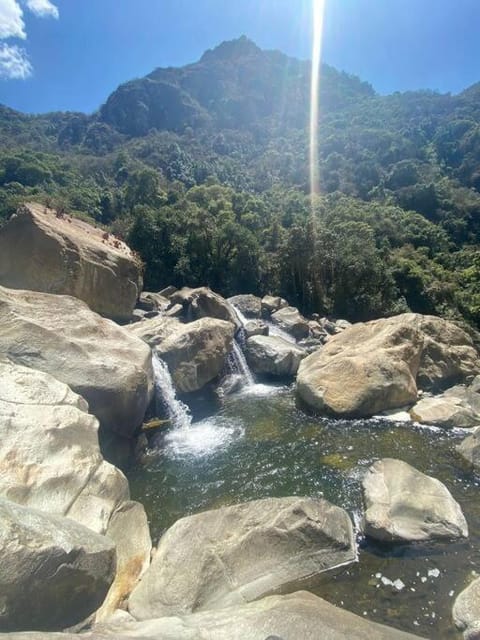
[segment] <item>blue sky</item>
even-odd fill
[[[223,41],[245,34],[263,48],[274,48],[301,58],[310,58],[311,42],[311,0],[0,0],[0,103],[28,112],[63,110],[94,111],[121,82],[147,74],[157,66],[177,66],[196,61],[204,51]],[[480,0],[326,0],[323,61],[367,80],[381,93],[425,88],[456,93],[480,79],[480,39],[477,34],[480,23]]]

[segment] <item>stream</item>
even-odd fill
[[[313,592],[329,601],[370,619],[430,638],[459,639],[463,636],[453,626],[451,611],[456,596],[470,581],[474,570],[480,571],[480,502],[478,498],[479,479],[464,467],[454,448],[465,436],[465,432],[393,422],[385,419],[355,420],[333,420],[309,415],[296,406],[293,387],[257,383],[250,381],[239,391],[226,397],[222,403],[206,400],[191,408],[192,418],[185,422],[185,413],[181,412],[178,425],[173,424],[157,436],[155,445],[129,473],[132,497],[145,505],[154,542],[180,517],[205,510],[268,496],[279,497],[293,495],[321,496],[348,511],[357,526],[361,518],[362,504],[360,486],[362,474],[372,462],[383,457],[399,458],[443,482],[461,506],[468,522],[470,534],[469,540],[450,543],[384,544],[370,542],[358,535],[359,562],[344,569],[339,575],[324,577]]]

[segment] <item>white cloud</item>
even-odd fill
[[[58,8],[49,0],[26,0],[26,5],[31,12],[40,17],[52,17],[58,20],[59,14]]]
[[[0,39],[14,38],[26,39],[25,27],[22,10],[19,4],[16,0],[0,0]]]
[[[32,75],[33,69],[25,49],[19,47],[15,45],[9,45],[5,43],[0,45],[0,79],[25,79]]]

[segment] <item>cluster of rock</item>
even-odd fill
[[[128,247],[108,233],[39,205],[24,205],[0,231],[0,562],[0,630],[17,640],[79,637],[73,633],[49,633],[79,625],[90,627],[84,638],[234,639],[263,640],[268,637],[409,638],[413,636],[361,619],[303,591],[319,578],[357,560],[354,533],[348,513],[324,500],[298,497],[253,501],[180,519],[163,536],[153,557],[147,517],[141,504],[131,501],[126,476],[101,455],[114,443],[115,451],[132,449],[154,395],[152,349],[166,362],[178,392],[193,393],[212,383],[220,383],[235,339],[243,340],[246,358],[254,373],[278,377],[297,376],[297,394],[311,409],[332,415],[358,417],[408,406],[412,419],[449,426],[471,427],[480,424],[480,361],[471,337],[453,323],[413,313],[356,325],[317,317],[307,319],[280,297],[243,295],[226,300],[206,287],[142,293],[141,263]],[[460,508],[444,485],[399,460],[376,461],[363,479],[364,533],[377,540],[395,542],[456,539],[468,536],[468,527]],[[455,621],[470,633],[480,628],[479,583],[473,583],[455,604]],[[480,468],[480,427],[459,446],[459,452],[474,470]]]

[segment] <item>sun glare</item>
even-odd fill
[[[310,152],[309,156],[310,174],[310,190],[312,202],[315,195],[319,193],[319,172],[318,149],[319,103],[320,71],[325,5],[325,0],[312,0],[312,55],[311,78],[310,107],[310,138],[309,142]]]

